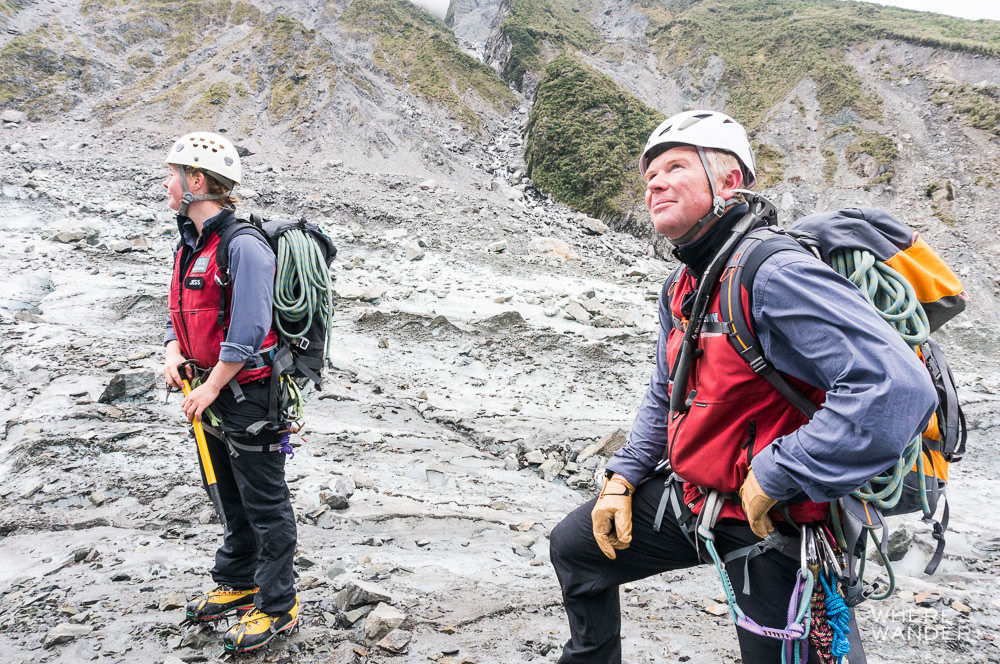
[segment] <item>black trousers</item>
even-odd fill
[[[618,552],[615,560],[608,560],[597,546],[592,533],[591,513],[596,497],[567,515],[550,533],[550,555],[562,590],[571,636],[565,645],[558,664],[619,664],[621,660],[619,585],[667,571],[703,564],[668,508],[659,532],[653,530],[653,522],[664,487],[664,476],[655,476],[638,487],[632,501],[633,523],[632,542],[629,548]],[[799,561],[772,550],[749,561],[750,595],[743,594],[744,558],[726,564],[740,607],[751,618],[763,626],[784,628],[787,622],[787,610],[799,566]],[[781,661],[782,642],[736,629],[744,664],[776,664]],[[744,521],[722,521],[714,529],[717,550],[722,557],[732,551],[761,541]],[[853,639],[850,662],[861,661],[860,642]],[[811,648],[808,663],[819,662]],[[857,635],[856,626],[852,625],[852,634]]]
[[[206,440],[215,473],[227,526],[222,545],[217,551],[211,575],[216,583],[237,588],[261,587],[255,602],[256,608],[268,614],[279,614],[288,611],[295,603],[296,593],[294,585],[293,562],[297,538],[297,530],[284,470],[286,455],[281,452],[239,450],[237,457],[231,456],[227,444],[207,433]],[[249,423],[263,416],[257,412],[262,405],[259,385],[243,386],[248,400],[238,406],[233,404],[228,390],[223,391],[213,408],[227,425],[236,421]],[[274,443],[274,432],[262,432],[258,436],[239,440],[245,445]],[[240,417],[233,417],[232,410],[240,408]]]

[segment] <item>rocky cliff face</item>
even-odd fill
[[[787,220],[816,209],[850,205],[882,206],[917,228],[965,280],[970,309],[939,333],[958,379],[971,430],[967,459],[952,469],[950,555],[935,578],[919,574],[933,546],[928,526],[907,518],[892,520],[900,591],[887,603],[861,610],[870,655],[879,662],[1000,660],[993,638],[1000,620],[993,590],[1000,568],[994,523],[998,391],[998,176],[996,23],[936,21],[937,37],[907,14],[887,33],[862,9],[843,22],[861,35],[840,44],[830,70],[800,43],[802,67],[773,40],[741,62],[700,40],[706,13],[725,4],[598,0],[588,3],[455,0],[445,25],[402,0],[258,2],[84,0],[72,3],[0,1],[0,228],[6,250],[0,254],[0,482],[0,645],[6,662],[170,662],[204,660],[222,651],[216,634],[177,628],[184,600],[204,588],[219,533],[202,490],[176,395],[165,398],[159,376],[169,263],[177,229],[164,203],[161,160],[173,137],[196,128],[226,131],[245,151],[241,211],[310,218],[328,230],[338,246],[333,364],[323,390],[308,395],[306,432],[287,468],[301,535],[296,567],[306,623],[301,633],[275,644],[266,658],[337,662],[382,661],[403,650],[401,661],[554,661],[567,632],[547,554],[549,529],[586,497],[642,398],[655,350],[655,300],[672,264],[659,258],[639,201],[612,193],[603,176],[574,200],[561,191],[560,169],[589,169],[587,145],[551,134],[585,116],[608,143],[609,159],[597,163],[628,192],[639,145],[631,126],[691,106],[723,107],[752,126],[767,192]],[[710,569],[638,581],[623,590],[625,649],[629,661],[733,662],[737,646]],[[761,37],[809,18],[814,42],[836,32],[816,14],[825,3],[773,3],[772,22],[756,22]],[[539,160],[540,133],[543,126],[561,153]],[[565,87],[576,76],[596,101]],[[932,615],[939,632],[920,631]]]

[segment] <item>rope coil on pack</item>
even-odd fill
[[[842,249],[830,253],[830,264],[837,272],[855,284],[885,321],[894,328],[915,351],[929,338],[930,324],[911,284],[895,270],[883,262],[877,261],[871,252],[855,249]],[[890,471],[876,476],[853,494],[860,499],[871,502],[881,509],[891,509],[897,505],[902,494],[904,478],[911,468],[917,468],[921,506],[925,514],[931,514],[924,479],[924,457],[922,453],[922,435],[918,434],[906,446],[902,455]]]
[[[325,259],[316,243],[312,242],[302,230],[289,230],[282,234],[278,242],[277,265],[274,294],[275,325],[277,332],[291,341],[303,338],[312,325],[314,315],[320,316],[326,330],[333,315],[332,283]],[[325,351],[329,350],[329,333],[326,339]],[[296,332],[289,331],[290,328],[300,330]]]

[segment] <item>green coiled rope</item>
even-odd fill
[[[857,286],[885,321],[890,324],[915,351],[928,339],[930,328],[926,314],[909,282],[891,267],[877,260],[870,252],[856,249],[843,249],[830,253],[830,265]],[[930,514],[924,479],[924,458],[922,452],[922,435],[918,434],[906,446],[899,460],[891,469],[873,478],[853,494],[860,499],[868,501],[883,509],[891,509],[897,505],[901,497],[904,479],[909,471],[916,465],[921,506],[925,514]]]
[[[333,315],[333,289],[329,271],[320,248],[299,229],[285,231],[278,240],[277,266],[274,293],[274,320],[277,332],[288,340],[300,339],[312,325],[314,317],[319,317],[326,331],[324,343],[324,356],[329,352],[330,322]],[[294,333],[288,329],[299,330]]]

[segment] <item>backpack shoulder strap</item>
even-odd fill
[[[271,246],[268,238],[262,229],[259,215],[253,214],[250,221],[242,219],[237,219],[223,227],[219,233],[219,240],[216,250],[216,261],[223,286],[229,286],[229,249],[232,241],[236,236],[249,234],[256,235],[269,247]]]
[[[217,276],[220,287],[220,300],[217,315],[217,324],[221,327],[224,323],[227,306],[227,292],[231,282],[229,271],[229,250],[232,240],[239,235],[253,234],[259,236],[269,248],[271,246],[260,226],[253,223],[255,215],[251,215],[251,222],[239,218],[228,224],[218,231],[219,239],[216,249]]]
[[[664,303],[670,316],[671,328],[683,329],[679,320],[674,317],[670,307],[671,300],[684,268],[684,266],[680,265],[672,271],[666,280],[661,290],[660,300]]]
[[[753,283],[759,268],[767,258],[780,251],[795,250],[807,250],[800,245],[797,238],[788,236],[779,229],[768,226],[753,231],[739,245],[730,258],[723,276],[720,291],[720,308],[724,325],[731,345],[756,374],[764,378],[797,409],[811,419],[817,410],[816,406],[800,391],[789,383],[764,355],[764,351],[745,314],[743,292],[747,293],[748,302],[752,293]]]

